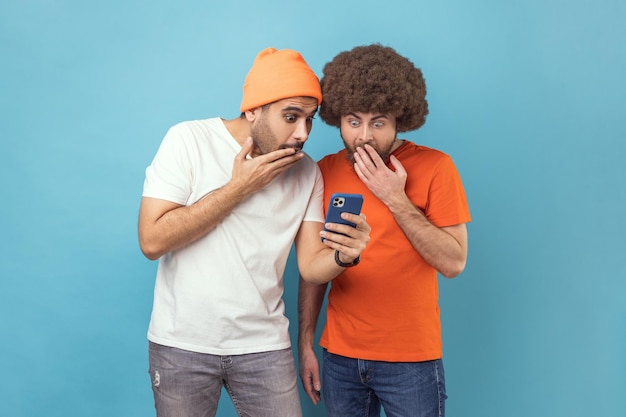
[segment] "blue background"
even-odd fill
[[[450,416],[476,417],[581,416],[626,416],[626,345],[625,188],[626,4],[622,0],[436,1],[368,1],[264,2],[3,0],[0,4],[0,242],[0,416],[149,416],[154,414],[147,367],[147,331],[156,264],[143,258],[137,246],[136,224],[144,173],[167,129],[178,121],[216,116],[237,117],[243,79],[257,52],[268,46],[300,50],[319,76],[324,64],[340,51],[376,41],[391,46],[424,69],[431,111],[425,127],[402,137],[446,151],[453,157],[464,180],[472,212],[469,261],[465,273],[454,280],[441,279],[441,301]],[[306,149],[315,159],[341,148],[338,133],[317,120]],[[286,303],[295,336],[297,272],[292,256],[286,274]],[[303,397],[304,416],[324,416],[323,409]],[[235,416],[229,400],[224,396],[218,416]]]

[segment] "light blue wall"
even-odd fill
[[[242,80],[257,52],[267,46],[300,50],[317,73],[338,51],[377,41],[396,48],[423,69],[429,90],[430,114],[425,127],[404,137],[451,153],[463,177],[472,210],[469,263],[464,274],[455,280],[441,280],[441,301],[450,416],[476,417],[581,416],[624,416],[626,412],[626,270],[624,263],[626,195],[625,143],[626,5],[622,0],[438,1],[219,2],[197,1],[34,1],[3,0],[0,4],[0,322],[0,415],[9,417],[126,416],[140,417],[154,415],[147,370],[146,333],[156,264],[143,258],[136,242],[136,219],[145,171],[169,125],[188,119],[237,115]],[[307,150],[315,159],[341,148],[337,133],[317,119]],[[286,302],[295,335],[297,270],[291,258],[286,276]],[[323,410],[303,398],[304,416],[324,416]],[[235,416],[227,398],[220,407],[220,417]]]

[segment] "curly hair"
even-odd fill
[[[396,117],[396,128],[399,133],[418,129],[424,124],[428,111],[425,82],[421,71],[408,59],[400,55],[392,48],[376,44],[364,46],[358,46],[349,51],[341,52],[324,66],[321,82],[323,99],[319,114],[322,120],[331,126],[340,127],[341,117],[353,112],[392,114]]]

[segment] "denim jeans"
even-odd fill
[[[150,373],[157,417],[214,417],[223,386],[231,398],[239,416],[244,417],[301,417],[302,413],[300,404],[294,360],[291,349],[241,355],[223,356],[198,353],[160,345],[150,342],[149,351]]]
[[[324,350],[322,392],[328,417],[380,417],[381,404],[387,417],[434,417],[445,416],[445,401],[446,397],[443,363],[441,359],[422,362],[391,362],[373,361],[349,358],[333,354]]]

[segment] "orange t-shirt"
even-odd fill
[[[370,242],[362,255],[360,264],[347,269],[332,282],[328,298],[327,319],[320,344],[331,353],[354,358],[395,362],[414,362],[442,358],[441,328],[438,301],[437,271],[425,262],[406,237],[387,208],[360,180],[347,160],[345,150],[325,157],[318,162],[324,178],[324,200],[327,207],[331,194],[339,192],[363,194],[364,200],[362,211],[371,227]],[[421,209],[429,220],[438,227],[457,225],[471,220],[467,201],[460,177],[450,157],[442,152],[405,141],[393,154],[402,164],[408,175],[405,190],[412,202]]]

